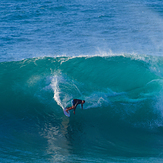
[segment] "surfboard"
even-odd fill
[[[66,108],[63,109],[65,110],[63,110],[65,115],[68,117],[70,117],[70,111],[66,112]]]

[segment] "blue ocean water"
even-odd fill
[[[159,0],[141,0],[136,1],[120,0],[41,0],[8,0],[10,1],[1,0],[0,5],[0,162],[163,162],[163,57],[163,48],[162,44],[163,32],[163,2]],[[70,119],[63,114],[63,108],[71,105],[71,100],[75,98],[84,99],[86,102],[83,111],[78,105],[75,116],[72,111]]]

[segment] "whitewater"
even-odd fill
[[[163,35],[162,28],[163,10],[161,1],[151,1],[147,0],[139,1],[125,1],[97,0],[53,1],[49,0],[37,1],[36,0],[28,1],[2,0],[0,3],[0,162],[85,162],[163,162],[163,156],[163,59],[162,55],[163,51],[162,40]],[[71,101],[76,98],[85,100],[84,110],[78,104],[75,116],[72,111],[69,118],[64,115],[63,109],[72,105]]]

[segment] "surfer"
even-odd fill
[[[74,109],[74,113],[75,115],[75,110],[78,104],[81,104],[82,109],[83,109],[83,105],[85,102],[85,100],[75,99],[73,99],[72,102],[72,106],[67,108],[66,107],[66,112],[68,112],[70,110]]]

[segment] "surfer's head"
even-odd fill
[[[82,100],[82,104],[86,103],[85,102],[85,100]]]

